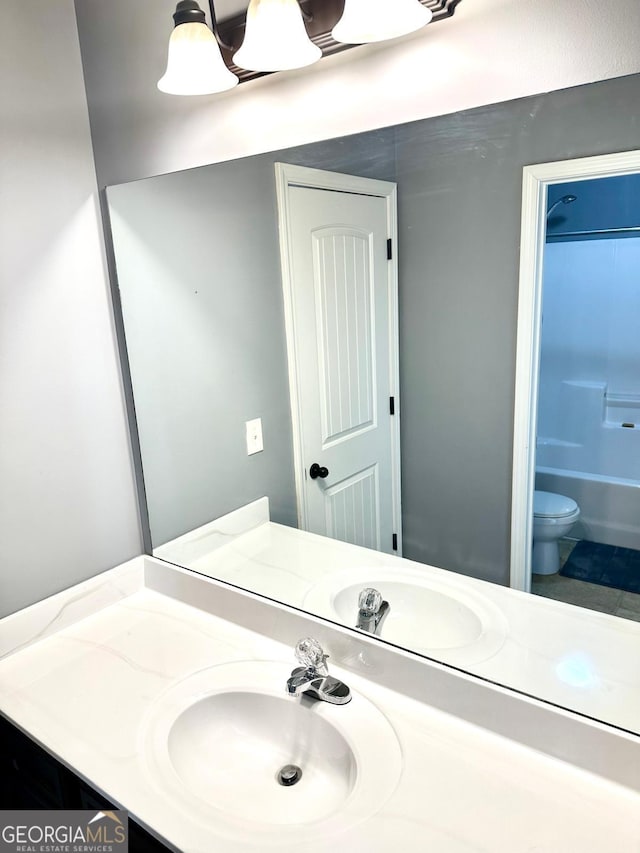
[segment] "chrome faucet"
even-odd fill
[[[358,614],[356,628],[379,636],[381,632],[383,622],[390,610],[390,606],[388,602],[384,601],[380,592],[373,588],[366,588],[361,591],[358,601]]]
[[[327,657],[317,640],[310,638],[303,638],[296,644],[295,655],[301,666],[294,669],[287,681],[287,693],[292,696],[299,696],[303,694],[311,698],[339,705],[348,703],[352,699],[350,690],[346,684],[328,674],[326,663]]]

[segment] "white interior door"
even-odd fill
[[[281,213],[284,282],[288,321],[287,333],[292,390],[300,525],[303,529],[387,552],[400,549],[399,463],[397,379],[397,336],[395,259],[388,257],[394,222],[395,185],[310,170],[295,169],[297,180],[286,180],[286,204]],[[315,186],[300,182],[300,171],[313,174]],[[323,177],[326,189],[317,185]]]

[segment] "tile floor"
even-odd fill
[[[555,574],[553,575],[533,575],[531,593],[568,603],[640,622],[640,594],[631,593]],[[576,540],[561,540],[560,547],[561,565],[564,565],[576,543]]]

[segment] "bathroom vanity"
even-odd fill
[[[398,847],[442,853],[526,853],[595,853],[640,850],[640,742],[636,737],[514,693],[327,622],[150,557],[139,558],[0,621],[0,707],[5,718],[29,737],[17,747],[32,758],[16,759],[12,777],[41,784],[41,803],[101,807],[105,802],[126,809],[146,833],[132,850],[217,851],[299,850],[320,853],[334,846],[385,853]],[[349,686],[353,699],[344,707],[286,696],[285,685],[296,663],[292,647],[300,637],[315,636],[328,654],[329,672]],[[300,783],[291,787],[279,786],[275,775],[288,754],[303,768]],[[30,743],[34,741],[63,766],[43,762]],[[243,759],[233,744],[238,737],[252,745]]]
[[[47,810],[76,809],[106,810],[118,808],[115,804],[64,765],[4,718],[0,718],[0,742],[2,746],[2,755],[0,759],[0,792],[3,810],[43,809]],[[139,825],[134,819],[130,817],[128,826],[129,849],[138,853],[163,853],[169,849]]]

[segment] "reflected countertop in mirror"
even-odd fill
[[[640,671],[636,665],[635,651],[640,645],[640,624],[508,589],[473,578],[463,578],[447,571],[271,522],[265,497],[155,550],[156,556],[203,574],[309,611],[344,625],[356,627],[359,592],[366,587],[376,587],[391,607],[382,627],[380,638],[487,679],[634,732],[640,713]]]

